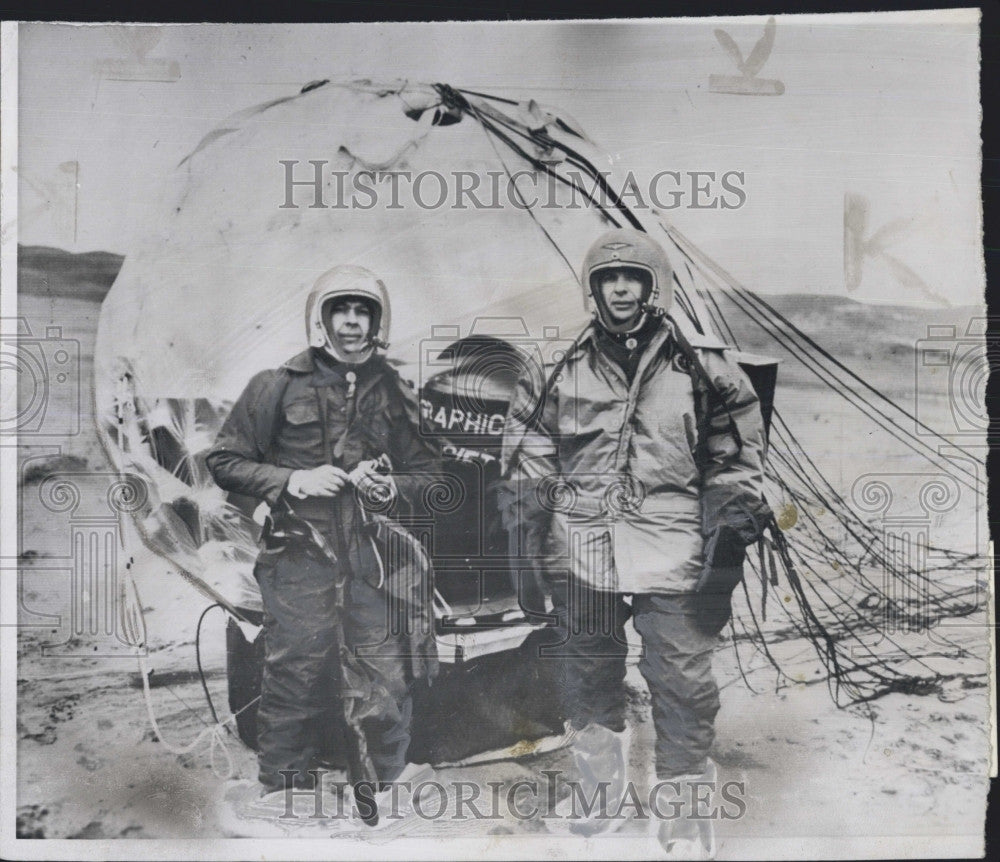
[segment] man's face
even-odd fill
[[[612,323],[617,326],[624,326],[635,322],[641,314],[641,306],[649,281],[645,273],[632,268],[622,267],[605,270],[598,275],[598,283],[607,312]]]
[[[340,351],[345,354],[358,353],[366,347],[371,325],[371,311],[367,303],[359,299],[347,298],[335,301],[331,309],[329,324],[330,336]]]

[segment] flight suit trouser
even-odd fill
[[[292,543],[280,550],[262,552],[254,571],[260,586],[264,611],[265,660],[258,717],[259,781],[270,789],[284,789],[283,770],[297,770],[296,786],[312,787],[312,778],[306,771],[317,767],[324,722],[335,721],[340,713],[337,700],[338,680],[335,631],[332,625],[336,612],[333,565]],[[396,708],[363,719],[369,754],[380,781],[392,781],[403,770],[409,745],[412,704],[404,661],[405,650],[390,624],[390,609],[385,592],[368,584],[364,578],[356,575],[347,578],[343,619],[345,643],[368,671],[389,693]]]
[[[565,640],[551,650],[553,660],[560,661],[559,684],[564,713],[578,730],[593,722],[617,732],[626,728],[625,660],[628,649],[624,626],[630,616],[643,644],[639,668],[649,688],[656,739],[656,774],[661,779],[703,772],[714,737],[714,721],[719,708],[718,688],[710,667],[719,636],[703,634],[695,625],[696,610],[693,594],[634,594],[630,606],[625,594],[595,590],[573,577],[553,585],[553,604]]]

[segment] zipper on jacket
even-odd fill
[[[663,327],[648,343],[638,364],[632,383],[628,386],[625,413],[621,427],[615,462],[615,469],[622,472],[627,466],[628,450],[633,434],[632,421],[636,410],[639,391],[645,371],[657,355],[664,342],[672,333],[669,322],[665,321]]]

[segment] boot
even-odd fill
[[[315,817],[315,801],[307,798],[293,799],[292,816],[288,816],[288,801],[284,790],[271,791],[255,780],[229,780],[219,807],[219,823],[226,836],[250,838],[328,837],[331,833],[353,831],[357,827],[348,819],[337,816],[338,810],[337,800],[323,787],[320,805],[321,817]]]
[[[379,811],[380,825],[414,815],[413,803],[417,798],[424,784],[434,780],[436,773],[430,764],[426,763],[417,764],[408,762],[401,773],[390,782],[380,782],[378,791],[374,796]],[[393,784],[410,786],[399,788],[393,798]]]
[[[587,837],[603,833],[613,833],[623,825],[624,817],[612,817],[617,811],[625,794],[628,778],[630,730],[615,732],[599,724],[591,723],[576,733],[572,746],[579,789],[587,801],[594,799],[602,782],[607,782],[606,809],[599,806],[599,796],[589,814],[581,810],[579,796],[574,807],[574,796],[572,792],[557,803],[554,810],[559,818],[546,821],[549,831],[570,833]]]
[[[407,763],[402,772],[392,781],[379,782],[377,790],[365,806],[366,810],[373,801],[378,813],[377,822],[368,821],[359,830],[357,837],[380,844],[393,840],[415,830],[426,829],[428,824],[417,812],[414,805],[426,789],[422,785],[435,779],[436,773],[429,763]],[[353,791],[348,789],[348,804],[352,814],[352,822],[363,823],[358,801],[353,798]],[[449,800],[444,809],[447,813]]]
[[[712,860],[717,855],[713,819],[694,819],[693,814],[713,811],[712,800],[717,783],[717,768],[712,760],[708,759],[705,771],[700,774],[688,774],[669,779],[654,779],[653,786],[667,781],[677,786],[677,790],[668,785],[663,785],[657,794],[657,807],[660,812],[669,813],[669,817],[658,817],[656,811],[650,811],[649,830],[656,839],[661,851],[659,858],[673,860]],[[696,787],[694,782],[711,784],[706,812],[693,811]],[[704,798],[705,792],[702,787],[698,795]]]

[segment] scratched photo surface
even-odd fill
[[[979,14],[973,9],[938,12],[567,23],[126,26],[4,25],[3,373],[3,723],[2,849],[9,858],[979,858],[993,755],[986,473],[987,345],[980,197]],[[736,528],[708,529],[714,491],[745,501]],[[704,576],[730,577],[706,634]],[[278,785],[281,764],[313,769],[314,790]],[[608,638],[584,656],[573,645],[599,628]],[[721,536],[739,535],[737,559],[723,561]]]

